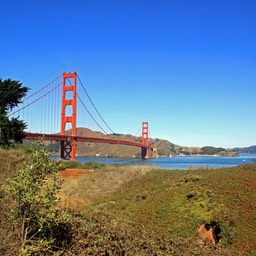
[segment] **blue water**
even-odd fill
[[[91,161],[107,164],[111,164],[134,165],[147,165],[156,166],[160,167],[164,169],[187,169],[201,167],[207,168],[227,167],[231,167],[243,164],[253,163],[252,159],[256,159],[256,155],[249,154],[245,154],[237,157],[230,157],[208,156],[181,156],[169,158],[161,158],[149,159],[145,160],[132,158],[129,159],[125,158],[112,158],[90,157],[77,157],[77,161],[84,163],[93,162]]]

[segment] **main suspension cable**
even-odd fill
[[[23,102],[28,99],[35,95],[47,87],[58,79],[63,75],[61,73],[60,75],[44,86],[37,91],[32,94],[28,96],[23,99]]]
[[[56,89],[61,85],[63,84],[61,83],[59,84],[51,89],[51,90],[40,96],[40,97],[26,105],[19,109],[13,112],[8,114],[7,117],[11,116],[20,111],[26,108],[34,103],[38,101],[50,93]]]
[[[77,75],[79,81],[82,86],[83,89],[91,103],[97,113],[101,119],[108,128],[114,135],[115,133],[109,126],[103,118],[97,109],[95,105],[91,99],[82,82],[80,79],[81,78]]]
[[[83,102],[78,94],[76,94],[76,95],[81,103],[82,105],[90,116],[102,131],[106,134],[108,134],[101,126],[92,115]]]

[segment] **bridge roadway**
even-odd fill
[[[25,132],[26,136],[25,140],[39,140],[43,138],[43,140],[54,141],[70,141],[74,140],[77,142],[103,143],[114,144],[125,145],[138,147],[142,148],[147,148],[153,150],[153,146],[146,146],[143,144],[138,142],[134,142],[125,140],[116,139],[100,138],[88,137],[72,136],[68,135],[52,134],[33,133],[29,132]]]

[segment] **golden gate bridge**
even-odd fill
[[[119,138],[115,138],[113,130],[109,126],[100,114],[90,97],[76,72],[72,73],[65,73],[65,72],[32,94],[23,99],[23,103],[18,107],[8,114],[8,117],[19,116],[26,122],[27,126],[25,133],[26,137],[25,140],[39,140],[41,139],[49,141],[60,141],[60,158],[65,159],[76,160],[76,144],[79,142],[101,143],[116,144],[132,146],[141,148],[141,158],[148,158],[149,154],[149,150],[153,150],[153,147],[149,145],[149,135],[148,122],[142,122],[142,127],[141,142],[131,141]],[[77,120],[84,119],[81,117],[78,118],[77,113],[79,109],[84,109],[85,111],[103,132],[107,134],[107,133],[88,109],[85,104],[85,98],[82,96],[86,96],[89,100],[95,112],[101,119],[105,125],[112,133],[112,138],[102,138],[81,136],[77,136]],[[70,127],[69,132],[67,132],[67,127]]]

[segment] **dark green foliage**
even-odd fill
[[[17,118],[13,118],[9,119],[7,115],[12,109],[22,102],[22,98],[25,96],[29,89],[28,87],[24,87],[19,81],[9,79],[5,80],[0,79],[0,96],[1,94],[0,101],[0,147],[4,147],[9,146],[13,143],[21,143],[24,138],[23,130],[26,128],[26,124],[22,121]]]
[[[191,154],[189,151],[183,150],[181,150],[178,152],[187,156]]]
[[[58,176],[58,165],[48,157],[47,152],[39,147],[34,147],[36,148],[30,151],[32,163],[16,173],[15,175],[8,180],[8,192],[10,203],[9,216],[9,220],[14,226],[15,230],[19,231],[21,243],[20,248],[21,255],[29,255],[36,251],[47,248],[64,247],[71,242],[71,238],[70,234],[71,230],[71,226],[69,223],[69,215],[64,211],[60,211],[56,209],[58,201],[57,194],[60,189],[61,180]]]
[[[28,87],[24,87],[19,81],[12,80],[10,79],[4,80],[0,79],[0,91],[1,95],[0,102],[0,112],[1,114],[6,113],[11,110],[19,104],[23,101],[21,99],[25,96],[29,89]]]
[[[122,136],[124,134],[117,133],[113,133],[109,135],[118,136]]]
[[[251,154],[255,154],[256,152],[256,147],[255,145],[253,146],[241,148],[234,148],[229,150],[229,151],[238,153],[243,154],[245,153],[248,154],[246,153]]]
[[[215,154],[222,152],[226,152],[227,151],[223,148],[217,148],[210,146],[204,146],[206,147],[202,147],[201,150],[203,151],[202,154],[212,155]]]
[[[101,169],[106,166],[105,164],[96,162],[92,162],[84,163],[73,161],[68,161],[64,160],[66,161],[60,161],[61,165],[60,169],[63,170],[68,168],[77,169],[91,169],[95,170],[97,169]]]
[[[53,153],[59,152],[60,148],[60,143],[58,142],[54,143],[50,143],[49,146],[48,144],[46,148],[48,152],[55,152]]]
[[[106,166],[104,165],[106,164],[95,162],[87,162],[89,163],[85,163],[84,166],[86,169],[94,169],[92,170],[100,169]]]
[[[13,143],[12,142],[18,143],[22,143],[22,141],[25,137],[23,131],[26,127],[26,124],[22,121],[17,118],[13,118],[9,120],[8,118],[0,116],[1,121],[0,126],[1,131],[0,134],[0,146],[9,146]]]
[[[185,239],[179,238],[171,239],[160,235],[156,232],[149,232],[139,225],[133,225],[130,223],[122,222],[122,219],[118,224],[114,225],[110,221],[112,217],[108,215],[108,212],[102,213],[93,212],[89,217],[81,216],[76,225],[77,235],[76,239],[80,243],[72,247],[72,255],[138,255],[142,256],[155,255],[181,255],[185,256],[198,255],[222,255],[229,256],[230,254],[219,246],[217,249],[210,245],[204,245],[200,244],[196,241],[195,236]]]

